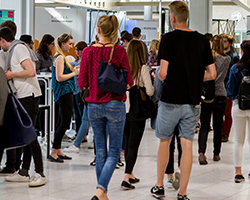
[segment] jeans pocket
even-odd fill
[[[120,108],[116,108],[118,107],[114,108],[108,108],[104,109],[106,110],[106,116],[108,119],[109,120],[112,122],[119,122],[125,120],[125,116],[126,114],[124,109]]]

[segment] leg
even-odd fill
[[[73,110],[76,126],[76,133],[78,133],[78,131],[81,125],[82,109],[79,107],[81,106],[80,103],[81,99],[80,98],[80,93],[77,94],[72,96],[74,97],[73,100]]]
[[[223,130],[222,134],[224,134],[228,136],[228,138],[231,130],[232,122],[231,109],[232,111],[232,98],[229,99],[227,99],[227,103],[225,112],[224,116],[225,114],[225,120],[223,122]]]
[[[181,141],[182,153],[180,169],[181,169],[181,181],[179,194],[182,195],[186,195],[187,191],[187,187],[188,185],[189,179],[191,172],[193,156],[192,153],[192,148],[193,142],[182,137],[181,136]]]

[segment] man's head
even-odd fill
[[[20,40],[24,42],[33,50],[33,47],[34,43],[32,39],[32,36],[30,35],[21,35]]]
[[[173,28],[175,28],[175,24],[178,23],[185,23],[186,25],[188,18],[189,14],[189,10],[187,4],[185,2],[181,1],[174,1],[169,5],[170,11],[170,21]]]
[[[6,27],[10,28],[13,32],[15,38],[15,36],[17,31],[17,27],[15,23],[13,21],[9,20],[5,21],[0,24],[0,28]]]
[[[126,48],[128,44],[133,38],[132,34],[131,34],[127,32],[126,32],[122,35],[121,39],[123,43],[123,44]]]
[[[8,27],[4,27],[0,29],[0,46],[3,50],[4,51],[8,51],[9,47],[11,43],[14,39],[14,35],[13,31],[9,28]]]
[[[223,39],[224,47],[224,51],[226,52],[230,51],[230,49],[234,41],[234,37],[226,33],[225,33],[221,35]]]
[[[141,29],[139,27],[135,27],[132,31],[132,34],[133,38],[138,39],[140,39],[141,35]]]

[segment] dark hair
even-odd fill
[[[129,42],[131,42],[129,41],[133,39],[133,38],[132,34],[131,34],[127,32],[126,32],[122,35],[121,39],[122,41],[127,40]]]
[[[0,38],[2,38],[8,42],[12,42],[14,39],[14,35],[13,31],[9,28],[8,27],[4,27],[0,29]]]
[[[124,34],[124,33],[128,33],[129,32],[125,30],[121,32],[120,36],[122,37]]]
[[[32,41],[32,36],[30,35],[21,35],[19,40],[20,40],[26,43],[30,44]]]
[[[214,36],[210,33],[206,33],[205,36],[209,41],[211,41],[213,37]]]
[[[95,35],[95,40],[99,42],[99,40],[98,35]]]
[[[141,29],[139,27],[135,27],[132,31],[132,33],[133,37],[139,38],[137,37],[139,37],[141,33]]]
[[[45,60],[47,60],[48,59],[50,54],[52,53],[50,51],[49,53],[48,45],[52,43],[55,40],[54,37],[49,34],[45,34],[42,38],[42,39],[39,45],[38,50],[42,55]]]
[[[0,24],[0,28],[6,27],[10,28],[13,32],[15,38],[15,36],[17,31],[17,27],[15,23],[13,21],[9,20],[5,21]]]
[[[242,57],[239,62],[238,61],[237,67],[239,70],[243,70],[245,67],[249,72],[250,70],[250,56],[249,58],[250,50],[250,40],[244,40],[241,44],[240,46],[243,51],[244,52]]]
[[[80,50],[83,50],[86,46],[87,48],[87,43],[83,41],[81,41],[79,42],[74,46]]]

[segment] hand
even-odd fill
[[[130,87],[128,83],[127,85],[127,89],[130,89]]]
[[[74,67],[73,72],[75,75],[78,75],[80,70],[80,67]]]
[[[14,76],[13,77],[13,72],[10,70],[6,71],[5,73],[7,80],[9,80],[13,78]]]

